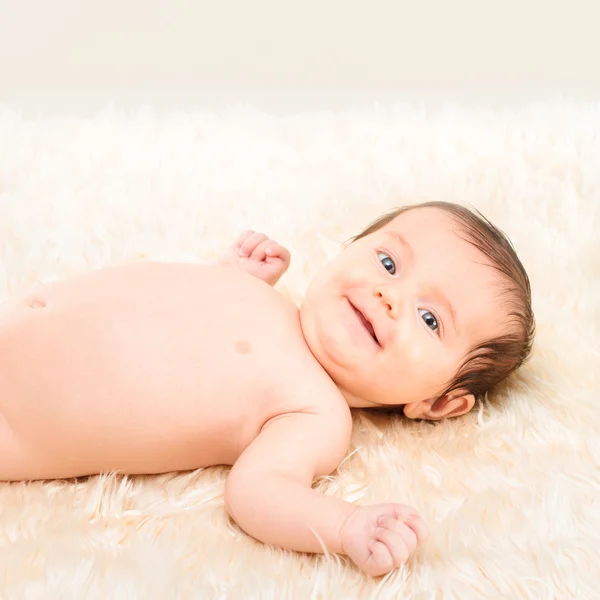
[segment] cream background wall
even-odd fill
[[[494,0],[354,1],[328,0],[282,1],[106,0],[97,3],[78,0],[0,0],[0,102],[28,111],[88,111],[113,103],[119,106],[185,107],[200,103],[212,107],[240,103],[283,112],[304,107],[332,107],[404,99],[432,102],[453,100],[490,103],[519,102],[557,96],[600,98],[600,4],[594,0],[549,1],[539,0]]]

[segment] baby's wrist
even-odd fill
[[[340,550],[339,554],[347,555],[346,544],[346,539],[348,534],[348,530],[355,518],[360,509],[360,506],[351,504],[349,502],[348,507],[349,509],[342,521],[339,530],[338,539],[339,541],[338,546]]]

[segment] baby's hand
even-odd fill
[[[380,504],[382,505],[361,506],[347,519],[342,531],[342,545],[344,553],[350,557],[362,571],[371,576],[383,575],[405,563],[417,546],[425,542],[428,534],[425,523],[412,508],[398,504]]]
[[[290,265],[290,254],[288,250],[277,243],[269,239],[266,235],[249,230],[242,233],[221,260],[221,263],[241,270],[262,280],[274,286]]]

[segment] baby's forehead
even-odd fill
[[[433,231],[450,235],[456,235],[459,224],[455,216],[442,209],[434,207],[418,207],[404,211],[389,221],[382,229],[392,231],[401,231],[405,232],[414,231],[421,233],[425,233]]]
[[[489,263],[489,261],[480,250],[476,248],[466,233],[464,228],[454,216],[438,208],[430,207],[423,207],[409,210],[398,215],[379,230],[380,235],[392,239],[397,238],[402,245],[417,255],[445,254],[450,253],[456,258],[459,254],[466,260]]]

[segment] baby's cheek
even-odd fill
[[[441,346],[438,348],[432,348],[430,344],[420,343],[412,343],[404,346],[402,356],[399,360],[402,364],[402,371],[417,383],[436,386],[447,380],[452,369],[451,360],[447,353]]]
[[[409,372],[419,371],[421,368],[431,364],[432,357],[431,352],[425,345],[414,340],[408,339],[401,343],[401,355],[398,360],[411,370]]]

